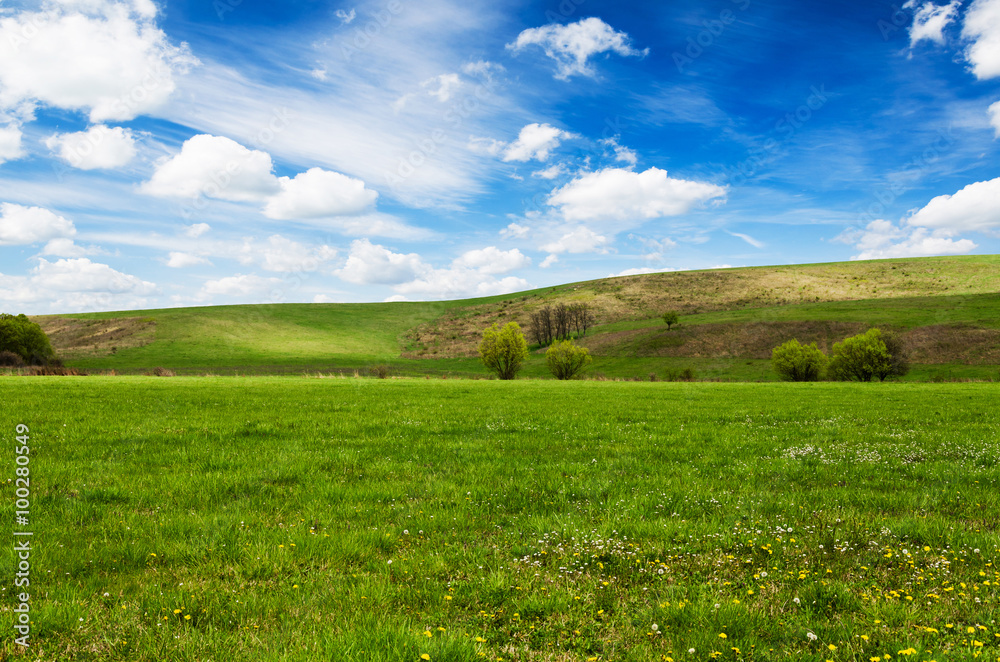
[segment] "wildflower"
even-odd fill
[[[653,632],[657,632],[659,628],[658,629],[658,624],[654,623],[651,625],[651,629]]]
[[[694,654],[696,651],[696,649],[694,648],[690,648],[688,651],[689,654]]]
[[[794,603],[798,605],[800,604],[800,599],[797,597],[796,596],[793,600]]]
[[[811,632],[807,632],[807,637],[810,641],[814,641],[818,639],[818,636],[814,634],[814,633],[810,631]]]
[[[835,651],[837,650],[837,646],[831,643],[831,644],[828,645],[828,649],[831,651]]]
[[[425,653],[420,655],[420,659],[427,661],[430,660],[430,655]]]
[[[727,637],[726,633],[721,633],[718,635],[720,639],[726,639]]]

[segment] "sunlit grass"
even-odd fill
[[[31,427],[33,519],[37,548],[32,560],[33,645],[25,659],[160,660],[595,660],[747,660],[996,659],[1000,653],[998,538],[1000,435],[996,385],[690,384],[263,378],[85,378],[0,378],[1,426],[11,443],[16,423]],[[20,652],[13,642],[11,581],[5,578],[0,619],[0,658]],[[8,485],[1,517],[12,520],[13,487]],[[12,568],[11,545],[3,545],[3,567]],[[4,464],[13,479],[11,449]]]

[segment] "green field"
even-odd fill
[[[1000,387],[993,384],[755,384],[265,378],[90,378],[0,378],[5,477],[3,521],[14,521],[15,425],[29,426],[32,646],[27,652],[14,644],[13,545],[4,543],[0,659],[157,661],[248,660],[466,661],[481,660],[1000,660],[1000,519]]]

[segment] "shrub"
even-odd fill
[[[686,367],[681,370],[678,378],[681,381],[689,382],[697,380],[697,373],[692,367]]]
[[[26,363],[37,365],[47,365],[54,361],[56,357],[48,338],[40,326],[23,315],[0,314],[0,351],[7,351],[18,355]]]
[[[496,323],[484,331],[479,347],[480,356],[485,366],[502,380],[513,380],[529,355],[527,344],[518,324],[514,322],[508,322],[501,330]]]
[[[0,367],[11,367],[18,368],[24,366],[24,362],[21,356],[14,352],[8,350],[0,351]]]
[[[673,325],[679,323],[679,314],[675,311],[669,311],[663,314],[663,320],[665,324],[666,322],[669,331]]]
[[[175,372],[169,369],[161,367],[156,367],[150,371],[149,375],[152,376],[166,377],[170,377],[177,376]]]
[[[828,362],[826,355],[817,347],[816,343],[805,345],[800,344],[798,340],[793,339],[772,350],[772,367],[784,381],[792,381],[799,382],[819,380]]]
[[[847,338],[842,342],[834,344],[829,365],[829,374],[835,379],[846,381],[856,380],[870,383],[872,378],[883,374],[888,375],[892,368],[892,358],[883,340],[879,329],[873,328],[863,334]]]
[[[877,374],[880,380],[884,381],[887,377],[902,376],[906,375],[910,371],[909,354],[905,342],[900,334],[892,331],[882,331],[882,339],[890,356],[890,366],[888,372],[882,371]]]
[[[566,380],[571,379],[582,371],[592,360],[588,349],[576,346],[571,340],[556,341],[546,352],[546,360],[549,369],[558,380]]]
[[[369,373],[370,375],[379,379],[387,379],[391,372],[390,366],[382,364],[383,365],[377,365],[369,368]]]

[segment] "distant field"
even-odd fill
[[[486,374],[473,360],[483,329],[495,322],[517,321],[527,330],[530,314],[541,306],[583,302],[591,306],[598,323],[579,341],[596,356],[592,371],[616,378],[645,378],[694,364],[703,377],[725,379],[775,379],[755,363],[768,358],[772,348],[791,338],[817,343],[828,352],[833,343],[877,324],[902,331],[911,347],[916,376],[941,373],[945,366],[960,366],[960,372],[984,378],[1000,363],[1000,256],[951,257],[665,273],[584,282],[490,298],[432,303],[302,304],[228,306],[38,317],[68,365],[90,371],[143,372],[159,365],[186,374],[276,374],[365,370],[375,364],[390,363],[401,374]],[[668,333],[659,316],[670,308],[682,312],[680,327]],[[541,357],[534,358],[524,375],[547,377]]]
[[[674,384],[526,381],[86,377],[82,378],[0,378],[7,479],[13,479],[14,425],[30,427],[33,645],[26,659],[126,661],[265,660],[438,661],[509,660],[996,660],[1000,655],[1000,414],[997,384]],[[12,586],[6,579],[0,614],[0,659],[14,659]],[[13,521],[13,483],[8,484],[0,517]],[[2,568],[15,565],[9,541],[0,554]]]

